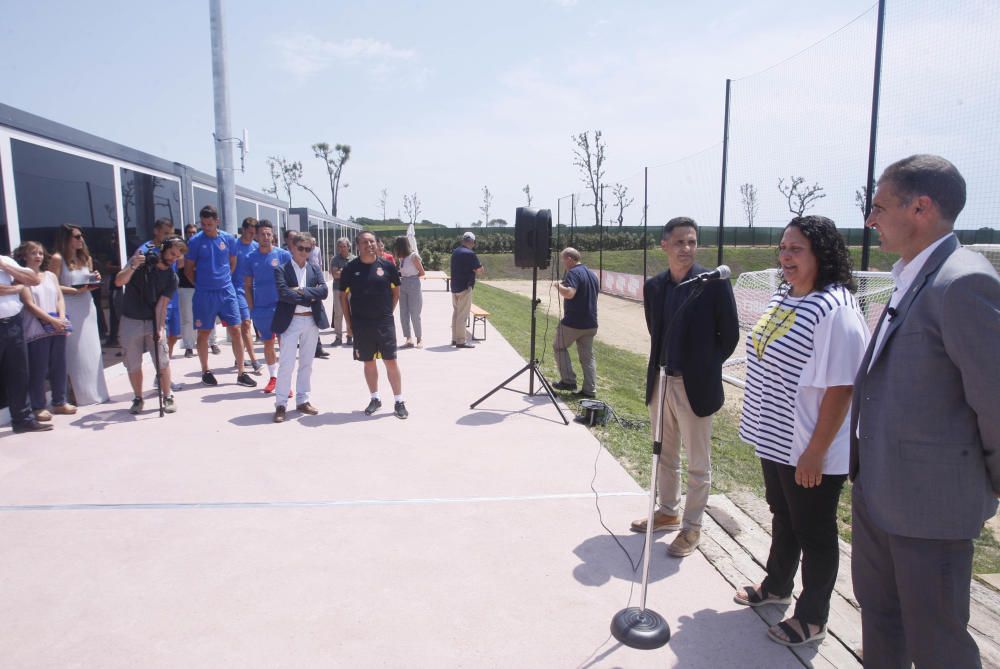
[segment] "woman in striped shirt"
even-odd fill
[[[866,322],[852,293],[856,290],[846,244],[831,219],[819,216],[796,217],[786,226],[779,247],[779,266],[782,282],[747,339],[747,378],[739,437],[753,446],[761,461],[767,498],[772,514],[772,541],[764,581],[758,586],[746,586],[735,594],[735,602],[749,606],[792,603],[793,580],[801,555],[803,588],[792,617],[768,629],[769,638],[782,645],[795,646],[823,639],[839,563],[836,510],[849,465],[848,415],[854,378],[865,351],[869,335]]]

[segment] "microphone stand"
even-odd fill
[[[671,632],[667,622],[660,614],[646,607],[651,546],[653,542],[652,537],[659,462],[662,446],[662,431],[663,413],[665,408],[666,364],[662,364],[659,369],[658,416],[655,427],[652,449],[651,478],[643,562],[643,571],[640,603],[640,607],[628,607],[618,611],[612,619],[611,632],[615,639],[629,647],[646,650],[659,648],[669,642]],[[696,282],[689,294],[677,309],[667,328],[664,338],[668,347],[673,329],[685,309],[703,290],[705,282]]]

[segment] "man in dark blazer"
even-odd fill
[[[281,345],[278,375],[275,390],[275,409],[274,422],[284,422],[292,375],[296,360],[296,348],[298,348],[298,370],[296,384],[296,409],[304,414],[315,415],[319,412],[309,401],[311,373],[320,329],[329,328],[329,322],[323,303],[328,295],[328,289],[320,270],[307,261],[315,245],[315,239],[308,233],[298,233],[291,245],[292,260],[275,269],[275,281],[279,299],[273,319],[272,330],[280,336]]]
[[[853,481],[852,569],[855,593],[861,606],[864,662],[870,667],[981,667],[978,648],[967,630],[973,545],[985,521],[996,512],[1000,475],[1000,278],[984,256],[961,247],[952,230],[966,199],[965,179],[949,161],[936,156],[915,155],[889,166],[880,177],[867,224],[879,232],[881,249],[901,255],[892,270],[897,286],[874,334],[854,384],[850,477]]]
[[[649,407],[654,436],[660,419],[662,448],[658,470],[659,508],[654,515],[653,531],[682,529],[667,550],[671,556],[684,557],[692,553],[699,545],[702,521],[711,486],[711,448],[712,416],[724,403],[721,371],[722,363],[732,354],[739,340],[738,318],[732,289],[728,280],[679,284],[707,270],[695,262],[697,247],[697,225],[691,218],[677,217],[667,223],[661,236],[661,247],[668,257],[668,270],[648,280],[644,287],[644,307],[651,343],[646,383],[646,403]],[[687,451],[688,488],[684,507],[683,528],[679,515],[681,478],[680,455],[682,443]],[[663,407],[659,402],[659,374],[661,366],[666,368],[666,382],[663,391]],[[639,519],[631,524],[632,531],[646,532],[647,520]]]

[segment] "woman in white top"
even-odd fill
[[[845,242],[831,220],[817,215],[794,218],[786,227],[779,246],[779,261],[782,283],[747,339],[747,377],[739,437],[754,446],[762,464],[767,500],[773,514],[771,547],[766,567],[767,575],[759,586],[746,586],[735,594],[735,602],[750,606],[791,603],[794,577],[801,557],[803,589],[792,616],[767,630],[770,639],[782,645],[797,646],[825,638],[830,601],[839,565],[839,551],[836,510],[849,465],[848,415],[854,378],[864,354],[869,336],[866,322],[853,296],[855,286]]]
[[[75,400],[77,405],[88,405],[107,401],[108,395],[104,373],[101,345],[97,322],[96,306],[89,292],[100,287],[100,273],[93,270],[93,264],[80,227],[65,223],[57,232],[56,251],[50,259],[50,270],[59,277],[66,306],[66,314],[73,327],[67,341],[67,371]]]
[[[402,348],[422,347],[422,328],[421,319],[422,303],[421,280],[425,273],[420,256],[412,251],[408,238],[403,235],[395,240],[393,250],[400,268],[401,281],[399,301],[400,317],[403,333],[407,341]],[[411,321],[412,323],[412,333],[416,338],[415,344],[411,334]]]
[[[41,282],[36,286],[22,286],[20,297],[25,307],[23,323],[25,339],[27,343],[29,366],[29,398],[34,415],[38,421],[50,421],[53,414],[76,414],[76,407],[67,402],[66,336],[71,327],[70,322],[66,317],[65,304],[57,277],[51,272],[46,270],[47,254],[39,242],[25,241],[14,251],[13,256],[18,262],[40,276]],[[52,411],[46,409],[45,381],[50,384]]]

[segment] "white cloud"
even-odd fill
[[[415,61],[417,54],[414,50],[398,48],[387,42],[369,38],[354,38],[338,41],[325,40],[313,35],[282,35],[275,38],[273,42],[277,50],[279,61],[282,67],[294,76],[302,80],[325,70],[339,63],[350,63],[369,67],[375,73],[383,75],[401,63]]]

